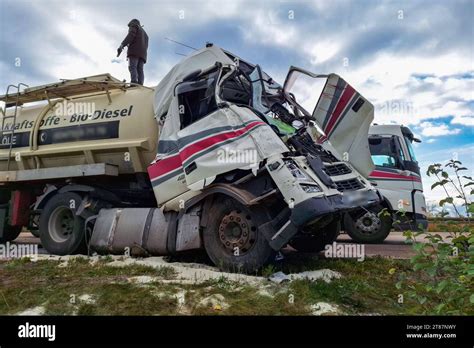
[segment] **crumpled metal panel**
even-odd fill
[[[179,221],[178,224],[176,242],[176,251],[180,251],[193,249],[197,249],[201,247],[201,240],[199,231],[200,217],[200,207],[196,206],[188,213],[183,215]]]
[[[150,230],[148,238],[145,242],[145,247],[148,252],[152,255],[164,255],[168,254],[167,246],[168,232],[168,228],[170,220],[171,219],[167,219],[160,209],[156,208],[155,207],[152,219],[151,224]]]

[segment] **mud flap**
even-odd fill
[[[291,210],[288,208],[286,208],[278,214],[274,219],[263,224],[259,226],[259,229],[267,240],[269,244],[275,251],[279,250],[287,244],[287,243],[298,231],[297,227],[294,225],[290,219],[291,215]]]
[[[7,222],[7,208],[0,208],[0,239],[3,238],[5,232],[5,226]]]
[[[284,247],[293,236],[297,234],[298,230],[298,227],[290,220],[288,220],[280,229],[280,230],[271,237],[269,241],[269,245],[276,251],[277,251]]]

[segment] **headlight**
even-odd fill
[[[322,192],[321,188],[317,185],[300,184],[300,185],[305,192],[308,193],[313,193]]]

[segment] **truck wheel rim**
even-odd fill
[[[366,234],[373,234],[379,231],[381,227],[381,221],[380,219],[375,213],[371,212],[366,212],[365,214],[360,217],[356,220],[356,227],[361,233]]]
[[[253,223],[250,215],[238,210],[234,210],[223,217],[219,226],[219,239],[222,245],[227,252],[237,256],[244,254],[255,244],[257,227]]]
[[[73,233],[74,223],[74,217],[73,213],[69,208],[65,207],[57,207],[50,216],[48,224],[48,228],[49,234],[54,241],[60,243],[67,241]]]

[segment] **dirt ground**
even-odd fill
[[[392,232],[383,244],[364,244],[365,252],[365,256],[368,257],[378,256],[387,257],[398,259],[408,259],[414,255],[414,252],[409,244],[405,244],[405,238],[401,232]],[[28,232],[22,232],[18,238],[12,243],[19,244],[40,244],[40,240]],[[341,234],[336,241],[339,243],[352,243],[351,238],[346,234]],[[40,246],[39,249],[39,254],[47,254],[46,250]],[[290,248],[286,248],[283,253],[290,253],[294,251]],[[446,237],[449,234],[445,233]]]

